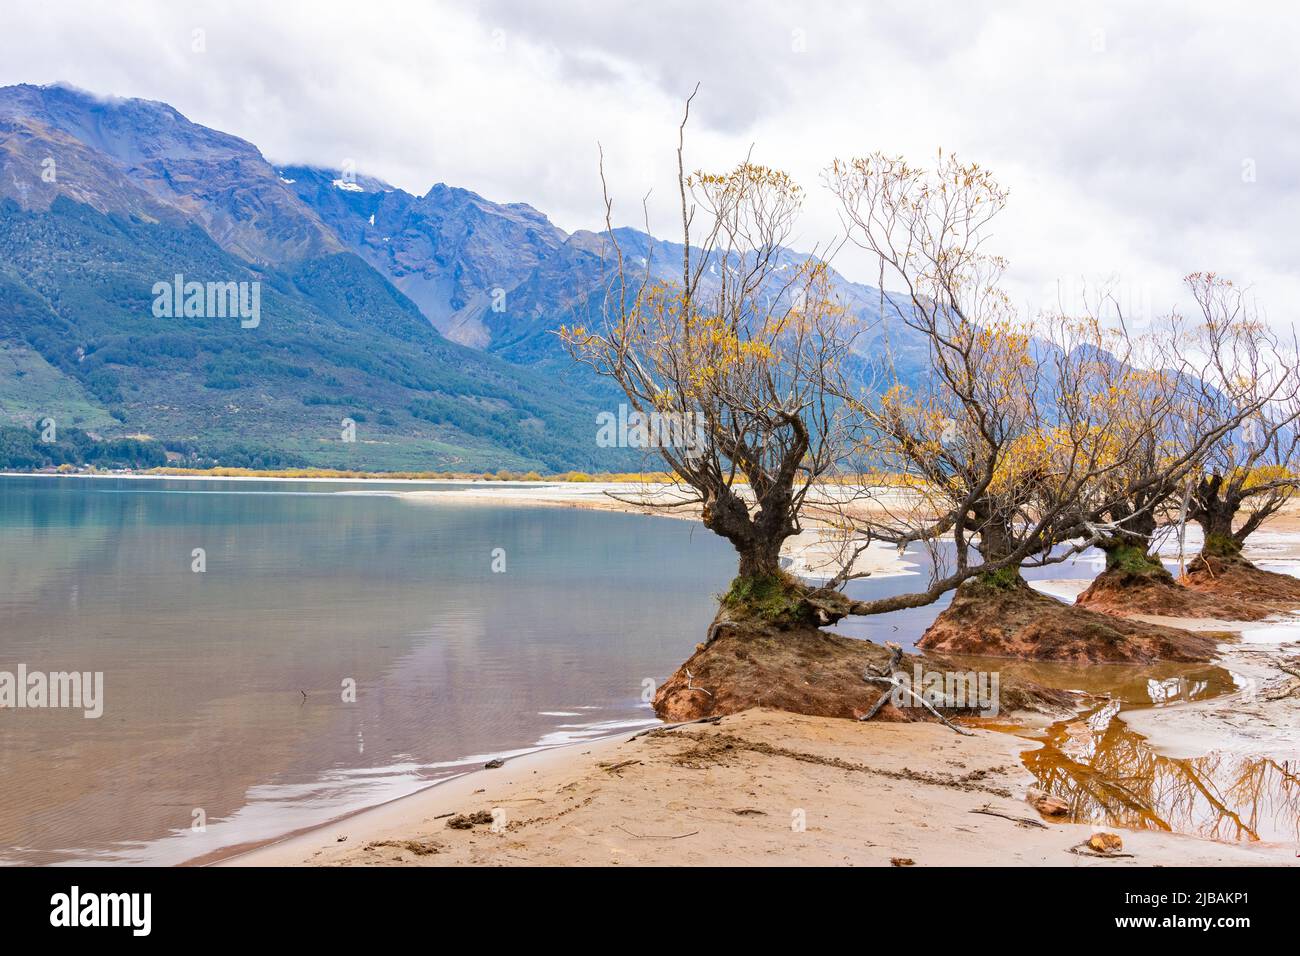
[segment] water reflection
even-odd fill
[[[357,486],[289,483],[0,478],[0,669],[103,671],[106,707],[101,720],[56,710],[0,711],[0,862],[179,862],[226,846],[271,837],[412,791],[496,755],[643,725],[655,718],[641,698],[645,679],[664,679],[701,638],[735,565],[730,546],[684,522],[582,511],[416,503],[350,491]],[[494,573],[491,558],[498,547],[509,557],[505,573]],[[192,571],[192,549],[206,550],[206,572]],[[344,680],[355,681],[356,700],[343,699]],[[206,830],[192,829],[196,811],[206,820]]]
[[[1136,829],[1164,830],[1224,841],[1300,842],[1300,759],[1217,752],[1194,758],[1175,758],[1159,754],[1143,736],[1117,717],[1127,704],[1116,697],[1075,718],[1054,723],[1038,738],[1043,746],[1025,752],[1021,757],[1042,790],[1067,802],[1073,821]],[[1221,684],[1212,677],[1148,679],[1149,699],[1155,705],[1202,699],[1220,693]]]
[[[1003,682],[1013,677],[1055,688],[1083,691],[1106,699],[1077,717],[1052,724],[1046,731],[1027,735],[1022,728],[997,721],[982,721],[982,726],[1018,733],[1043,744],[1021,756],[1040,788],[1068,803],[1073,821],[1136,829],[1159,829],[1227,841],[1300,842],[1300,751],[1286,756],[1210,752],[1197,758],[1173,758],[1157,753],[1144,736],[1132,730],[1118,715],[1125,710],[1207,700],[1239,689],[1231,673],[1220,667],[1173,663],[1149,665],[1059,663],[948,655],[959,669],[998,671]],[[846,619],[840,632],[877,641],[896,640],[910,651],[931,619],[950,601],[950,595],[930,607],[866,619]],[[1099,569],[1095,554],[1087,553],[1058,565],[1026,572],[1027,580],[1091,578]],[[888,587],[899,593],[915,586],[915,579],[894,578]],[[918,569],[929,567],[922,553],[914,552]],[[1278,640],[1277,624],[1261,639]]]

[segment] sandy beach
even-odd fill
[[[688,502],[683,488],[661,483],[607,482],[540,483],[476,482],[469,486],[443,490],[375,491],[366,493],[393,494],[409,502],[434,506],[453,502],[536,507],[563,507],[650,515],[700,521],[700,505]],[[842,539],[823,526],[810,521],[810,526],[784,542],[782,554],[787,570],[806,579],[828,578],[839,570],[838,558],[843,545]],[[854,562],[855,572],[884,576],[910,573],[914,568],[894,548],[883,542],[873,542]],[[874,492],[881,502],[895,497],[894,493],[880,490]],[[864,501],[856,506],[865,510],[869,505]]]
[[[866,724],[755,709],[708,724],[689,725],[520,757],[499,768],[478,771],[391,804],[223,861],[222,865],[264,866],[645,865],[999,865],[1050,866],[1273,865],[1297,863],[1295,847],[1272,844],[1227,844],[1153,831],[1122,831],[1124,857],[1099,858],[1072,851],[1095,831],[1091,826],[1055,823],[1039,815],[1024,799],[1033,781],[1017,757],[1030,744],[1008,734],[985,730],[964,738],[934,723]]]

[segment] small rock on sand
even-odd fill
[[[1068,815],[1069,807],[1067,803],[1059,798],[1037,789],[1030,789],[1027,795],[1027,800],[1038,812],[1047,817],[1062,817]]]
[[[453,829],[471,829],[474,825],[489,824],[493,822],[491,811],[483,810],[466,815],[462,814],[454,816],[447,820],[446,827]]]
[[[1089,839],[1087,845],[1093,850],[1100,853],[1119,853],[1123,847],[1122,839],[1116,834],[1108,832],[1099,832],[1093,834]]]

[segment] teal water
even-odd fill
[[[642,698],[646,682],[665,679],[702,637],[735,563],[729,546],[691,522],[553,508],[525,508],[404,500],[381,484],[0,477],[0,671],[103,671],[105,712],[96,720],[70,710],[0,709],[0,862],[181,862],[223,848],[265,839],[421,788],[499,754],[640,726],[655,720]],[[192,571],[196,547],[205,551],[206,571]],[[505,572],[493,572],[494,549],[503,549]],[[344,681],[355,681],[356,702],[344,701]]]

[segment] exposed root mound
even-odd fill
[[[652,704],[657,715],[669,723],[735,713],[754,707],[768,707],[806,715],[857,719],[869,713],[886,688],[864,682],[864,672],[885,666],[892,656],[886,648],[871,642],[833,635],[815,628],[775,628],[756,623],[721,622],[715,627],[713,639],[700,647],[659,689]],[[1030,710],[1057,712],[1073,708],[1073,695],[1021,680],[1002,679],[999,688],[999,711]],[[891,721],[934,720],[922,707],[897,708],[888,702],[873,719]],[[909,676],[918,660],[926,672],[970,669],[947,664],[942,658],[904,656],[900,666]],[[941,708],[948,717],[964,712]]]
[[[1169,573],[1151,574],[1137,574],[1121,570],[1108,570],[1099,575],[1076,600],[1076,605],[1090,610],[1118,616],[1143,615],[1247,621],[1260,620],[1274,611],[1257,603],[1240,600],[1229,594],[1223,595],[1208,593],[1180,585]]]
[[[942,613],[925,633],[917,645],[928,650],[959,654],[997,656],[1049,661],[1143,663],[1158,661],[1202,662],[1213,659],[1217,642],[1215,637],[1105,614],[1059,602],[1030,588],[1021,578],[995,584],[973,581],[963,584],[957,591],[950,607]]]
[[[1242,557],[1221,557],[1200,555],[1187,567],[1186,588],[1220,599],[1230,599],[1261,609],[1260,616],[1300,608],[1300,579],[1288,575],[1262,570]]]

